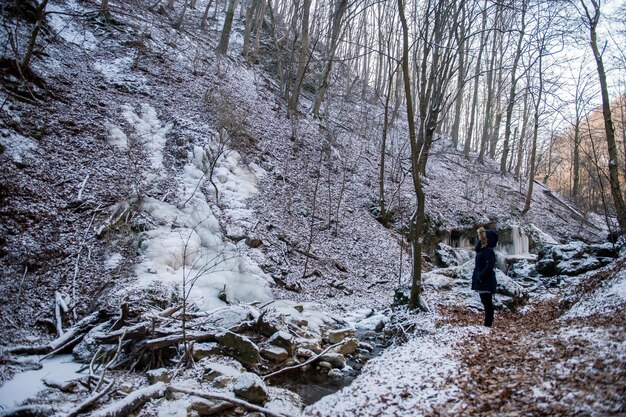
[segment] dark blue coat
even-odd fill
[[[495,254],[494,249],[498,240],[498,235],[493,231],[490,230],[486,231],[488,243],[487,248],[482,248],[480,239],[477,243],[475,250],[476,250],[475,267],[473,272],[471,289],[475,291],[495,293],[497,285],[496,277],[494,269],[495,265]]]

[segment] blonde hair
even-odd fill
[[[486,248],[488,245],[488,241],[485,229],[482,227],[481,227],[477,229],[478,236],[481,242],[481,246],[482,248]]]

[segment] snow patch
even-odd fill
[[[562,316],[563,319],[578,318],[582,318],[597,314],[602,315],[625,314],[626,300],[626,270],[618,272],[612,279],[607,281],[594,291],[586,296],[575,304],[566,314]]]
[[[2,129],[0,132],[0,144],[5,148],[5,152],[8,156],[11,159],[16,163],[22,164],[25,156],[29,156],[38,149],[37,142],[32,139],[28,138],[6,129]]]
[[[37,393],[45,388],[43,380],[52,381],[61,385],[71,380],[85,376],[76,372],[83,366],[73,361],[71,355],[58,355],[45,360],[41,361],[42,369],[27,371],[17,374],[10,380],[0,387],[0,407],[5,408],[14,407],[35,396]],[[32,357],[37,361],[39,357]]]
[[[236,246],[225,240],[214,211],[204,193],[202,185],[207,181],[206,170],[207,150],[197,146],[189,156],[191,162],[185,166],[179,178],[181,194],[176,204],[161,201],[148,197],[142,199],[140,209],[155,227],[139,235],[139,248],[141,252],[141,261],[135,268],[138,287],[147,287],[156,282],[167,283],[188,293],[189,300],[205,310],[223,306],[224,302],[219,296],[222,291],[229,302],[271,301],[267,286],[272,280],[256,264],[239,252]],[[162,124],[153,108],[145,103],[138,114],[129,106],[123,106],[123,116],[133,129],[150,162],[151,172],[144,177],[148,181],[165,175],[163,164],[163,150],[167,134],[173,127],[171,123]],[[241,157],[234,151],[228,151],[226,157],[218,161],[223,197],[221,203],[226,211],[232,208],[238,213],[252,219],[253,213],[246,209],[245,200],[256,192],[256,176],[241,163]],[[112,141],[116,143],[124,143],[119,134]],[[119,133],[114,129],[109,128],[110,132]]]

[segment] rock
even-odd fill
[[[542,275],[547,276],[553,276],[557,274],[555,261],[551,257],[547,257],[540,260],[536,263],[535,267],[536,271]]]
[[[164,368],[160,368],[158,369],[150,370],[146,372],[146,376],[149,384],[151,385],[159,382],[170,383],[172,376],[172,372],[171,372]]]
[[[354,354],[359,346],[359,341],[355,338],[351,338],[346,341],[340,346],[338,347],[337,352],[345,356],[346,355],[350,355]]]
[[[215,378],[212,382],[213,387],[217,388],[222,389],[226,388],[229,385],[235,380],[235,378],[230,376],[220,376]]]
[[[327,353],[323,355],[322,355],[319,360],[323,362],[327,362],[331,364],[333,368],[337,368],[341,369],[345,367],[346,363],[345,356],[339,353]]]
[[[289,356],[293,354],[296,348],[296,343],[294,337],[290,334],[284,331],[280,331],[275,333],[268,339],[268,343],[274,346],[277,346],[283,348],[287,351]]]
[[[528,295],[526,289],[517,283],[511,278],[506,275],[499,270],[496,269],[497,293],[503,295],[511,297],[514,304],[517,306],[524,304],[528,300]]]
[[[445,244],[440,242],[437,246],[437,248],[435,251],[435,259],[438,266],[442,267],[459,266],[459,260],[456,255],[454,248]]]
[[[339,379],[343,378],[343,373],[341,370],[337,369],[332,369],[328,372],[328,376],[334,379]]]
[[[203,369],[203,373],[202,380],[210,382],[214,381],[218,378],[233,380],[241,375],[241,372],[233,366],[215,362],[209,362],[205,361],[200,363]]]
[[[511,264],[507,272],[508,276],[517,280],[525,279],[529,277],[537,277],[538,273],[534,264],[525,259],[522,259]]]
[[[193,396],[189,398],[190,403],[187,409],[188,415],[193,415],[194,411],[198,416],[205,416],[214,415],[218,413],[221,413],[227,410],[234,408],[236,405],[225,401],[211,400],[199,397]]]
[[[216,340],[222,347],[222,351],[223,353],[236,359],[245,365],[252,367],[256,367],[260,359],[259,348],[248,338],[229,331],[227,331],[216,334]]]
[[[316,363],[318,367],[323,370],[329,370],[333,369],[333,367],[331,363],[324,361],[320,361]]]
[[[265,313],[260,315],[257,321],[257,327],[260,333],[265,336],[269,337],[278,331],[281,325],[281,323],[275,318]]]
[[[294,309],[300,313],[302,313],[304,311],[304,307],[300,304],[296,304],[294,307]]]
[[[334,344],[343,341],[347,337],[354,337],[356,333],[355,334],[355,329],[351,328],[345,328],[343,329],[328,330],[326,335],[329,341],[329,343]]]
[[[270,400],[265,403],[264,407],[278,414],[293,416],[301,415],[303,406],[302,398],[297,394],[286,389],[274,387],[269,387]]]
[[[229,306],[217,309],[208,313],[206,318],[207,324],[210,324],[217,328],[221,328],[230,329],[239,325],[243,322],[254,320],[258,320],[260,313],[250,306]]]
[[[592,244],[588,246],[592,254],[596,257],[606,257],[613,258],[618,256],[618,249],[617,245],[614,246],[611,242],[607,242],[600,244]]]
[[[251,248],[256,248],[260,247],[263,243],[261,239],[251,237],[247,237],[245,241],[246,245],[250,247]]]
[[[276,346],[267,347],[261,348],[260,353],[261,357],[273,362],[282,362],[286,360],[290,356],[287,350],[281,347]]]
[[[575,241],[565,245],[561,245],[547,246],[539,252],[536,266],[536,270],[544,276],[564,275],[575,276],[602,267],[602,263],[592,255],[593,249],[582,242]],[[609,248],[599,244],[595,249],[597,253],[608,253]]]
[[[312,339],[298,338],[296,342],[299,348],[306,349],[314,352],[315,353],[319,353],[323,350],[321,347],[321,341],[317,339]]]
[[[572,276],[577,276],[589,271],[594,270],[602,266],[602,264],[597,258],[591,257],[585,257],[581,259],[571,259],[567,261],[563,261],[558,263],[556,267],[557,274]]]
[[[449,290],[452,286],[452,281],[448,276],[438,274],[436,271],[426,273],[422,275],[423,283],[423,287],[431,288],[437,290]]]
[[[363,342],[360,342],[359,344],[359,348],[367,350],[368,352],[372,352],[374,349],[374,348],[371,344]]]
[[[315,355],[315,352],[311,351],[313,350],[302,348],[303,347],[298,347],[295,353],[296,356],[299,357],[307,359]]]
[[[268,399],[268,391],[267,387],[261,378],[256,374],[249,372],[245,372],[234,381],[233,386],[233,390],[236,395],[247,400],[248,401],[257,404],[262,404]]]
[[[194,343],[192,350],[192,356],[195,361],[199,361],[205,358],[221,354],[221,350],[218,344],[213,342],[209,342],[207,343]]]

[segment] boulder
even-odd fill
[[[321,345],[321,341],[317,339],[312,339],[298,338],[297,340],[297,344],[298,348],[303,348],[301,349],[309,350],[315,353],[320,353],[322,350]]]
[[[281,347],[275,346],[265,347],[261,348],[260,353],[261,357],[273,362],[284,362],[290,356],[287,350]]]
[[[168,383],[172,380],[173,372],[163,368],[156,369],[150,370],[146,372],[146,376],[149,384],[151,385],[160,382]]]
[[[236,395],[254,404],[263,404],[268,398],[268,390],[266,385],[258,375],[250,372],[245,372],[236,379],[233,384],[233,390]]]
[[[459,266],[459,260],[456,255],[454,248],[445,244],[440,242],[437,246],[435,252],[435,256],[436,262],[439,267]]]
[[[293,416],[301,415],[303,406],[302,398],[297,394],[286,389],[274,387],[269,388],[270,399],[264,405],[265,408],[278,414]]]
[[[355,329],[351,328],[344,328],[341,329],[328,330],[326,335],[329,341],[329,343],[334,344],[342,341],[348,337],[354,337],[356,333],[355,334]]]
[[[346,355],[350,355],[354,354],[359,346],[359,341],[355,338],[350,338],[337,348],[337,353],[339,353],[345,356]]]
[[[282,331],[278,331],[271,336],[268,340],[268,343],[271,345],[283,348],[288,352],[288,355],[292,355],[296,348],[296,343],[294,337],[290,334],[286,332]]]
[[[221,354],[221,350],[218,344],[213,342],[209,342],[207,343],[195,343],[192,348],[192,356],[195,361],[199,361],[205,358]]]
[[[222,348],[223,353],[236,359],[245,365],[252,367],[256,367],[260,359],[260,355],[259,348],[250,339],[245,336],[239,335],[229,331],[226,331],[216,334],[216,339]]]
[[[206,416],[218,414],[235,407],[235,404],[230,403],[225,401],[213,400],[205,399],[200,397],[192,396],[189,400],[190,402],[187,408],[187,414],[191,415]]]
[[[594,270],[602,266],[602,264],[597,258],[585,256],[584,258],[580,259],[572,259],[565,261],[559,262],[556,266],[556,270],[558,274],[563,275],[573,276],[580,275],[589,271]]]
[[[241,371],[232,366],[220,363],[214,362],[204,361],[199,363],[203,369],[203,373],[202,380],[210,382],[214,381],[218,378],[228,379],[233,380],[241,375]]]
[[[597,257],[604,257],[613,258],[618,256],[619,252],[618,246],[613,244],[609,242],[607,242],[600,244],[592,244],[588,246],[592,254]]]
[[[207,324],[209,324],[217,328],[221,328],[230,329],[238,326],[247,321],[256,320],[259,318],[259,312],[250,306],[240,306],[228,306],[214,310],[208,313],[206,319]]]
[[[423,280],[423,286],[427,288],[431,288],[437,290],[449,290],[452,286],[452,281],[448,276],[438,274],[436,270],[434,271],[423,274],[422,278]]]
[[[342,369],[346,366],[346,361],[345,356],[339,353],[334,353],[330,352],[323,355],[318,359],[322,362],[326,362],[331,364],[333,368],[337,368]]]

